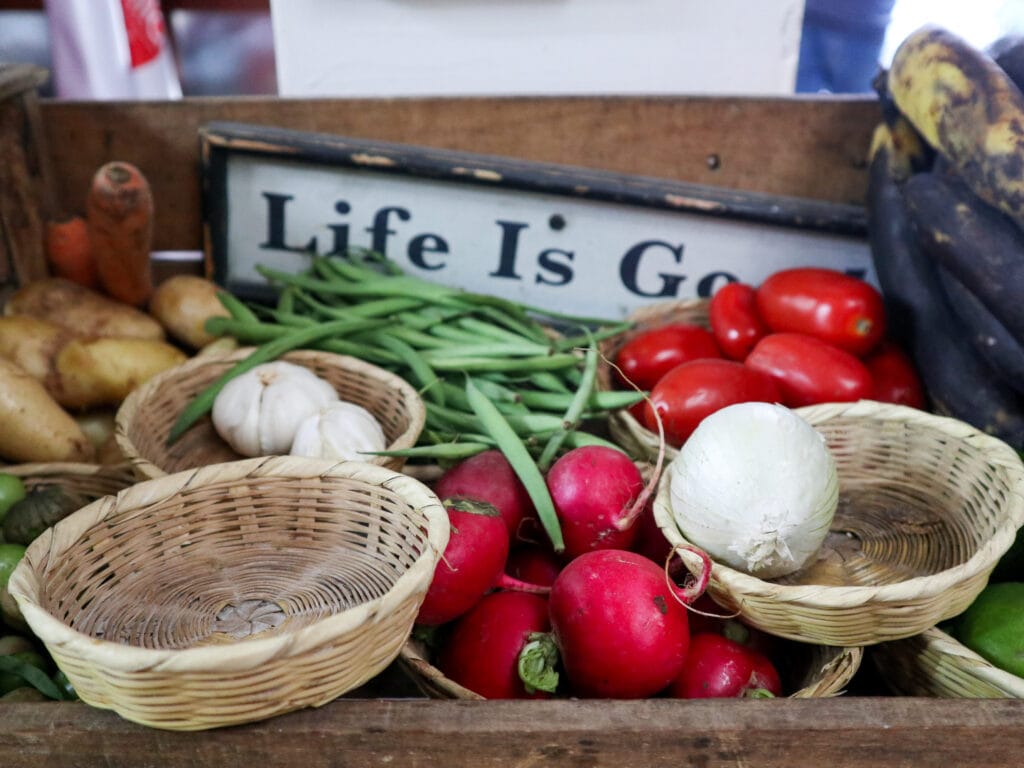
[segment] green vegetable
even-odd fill
[[[0,522],[4,517],[12,506],[23,499],[26,495],[26,489],[22,480],[17,476],[7,473],[0,473]]]
[[[1002,582],[987,585],[973,602],[954,622],[954,634],[962,643],[997,667],[1020,677],[1024,677],[1024,582]]]
[[[88,503],[89,499],[82,494],[66,492],[60,485],[39,486],[29,492],[27,496],[12,507],[3,520],[2,526],[3,536],[6,541],[26,546],[45,531],[71,513]]]

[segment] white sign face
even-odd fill
[[[310,254],[340,253],[353,246],[385,254],[409,273],[436,282],[569,314],[616,319],[650,302],[709,295],[730,279],[757,285],[773,271],[792,266],[824,266],[855,274],[876,283],[867,242],[855,219],[844,232],[755,220],[749,213],[721,213],[722,201],[681,196],[687,207],[674,209],[586,196],[595,190],[591,173],[572,195],[467,181],[447,157],[451,175],[444,178],[397,170],[394,165],[374,166],[369,157],[382,162],[380,154],[364,154],[368,168],[295,158],[288,155],[228,151],[206,187],[215,200],[207,212],[227,220],[208,222],[214,231],[212,254],[216,279],[239,295],[258,296],[266,291],[266,281],[256,270],[257,265],[295,273],[307,267]],[[610,174],[605,180],[628,188],[629,178]],[[771,199],[754,200],[772,214]],[[476,159],[472,176],[481,178],[480,159]],[[699,209],[719,206],[714,216]]]

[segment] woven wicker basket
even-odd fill
[[[117,411],[114,438],[140,478],[147,479],[206,465],[242,459],[216,432],[208,416],[188,430],[172,447],[165,444],[172,425],[186,405],[209,384],[238,361],[248,356],[252,348],[242,348],[223,355],[196,357],[151,379],[130,394]],[[423,402],[414,388],[402,378],[357,358],[311,350],[298,350],[285,355],[280,359],[306,367],[332,384],[341,397],[364,407],[380,422],[391,450],[412,447],[417,440],[424,425],[425,413]],[[400,470],[405,463],[402,457],[367,457],[366,462]]]
[[[794,698],[828,697],[841,694],[859,668],[863,657],[863,649],[858,647],[841,648],[784,641],[777,659],[785,695]],[[399,659],[400,666],[425,696],[437,699],[460,699],[479,700],[483,697],[448,678],[431,663],[422,644],[411,639],[403,646]]]
[[[99,465],[87,463],[27,463],[0,467],[0,471],[20,477],[28,489],[59,485],[68,492],[81,495],[89,502],[107,495],[112,495],[136,482],[136,478],[130,465],[126,463],[114,465]]]
[[[715,562],[708,592],[726,609],[738,612],[745,622],[775,635],[806,642],[845,646],[870,644],[913,636],[964,610],[986,584],[990,572],[1013,541],[1018,527],[1024,522],[1024,466],[1013,448],[963,422],[902,406],[863,401],[855,403],[821,404],[796,410],[825,437],[837,463],[841,499],[832,528],[815,561],[797,573],[772,581],[761,580]],[[653,514],[666,537],[672,544],[686,544],[671,515],[669,495],[670,472],[663,474]],[[683,553],[684,558],[697,568],[695,555]]]
[[[436,496],[419,481],[377,465],[287,457],[263,457],[196,469],[138,483],[115,496],[97,500],[59,523],[34,541],[11,577],[9,588],[29,625],[88,704],[116,711],[129,720],[164,729],[196,730],[253,721],[305,707],[322,705],[373,678],[395,659],[405,643],[448,536],[448,518]]]
[[[952,698],[1024,698],[1024,679],[996,667],[949,635],[938,628],[934,627],[912,637],[881,644],[871,650],[871,660],[893,692],[898,695]]]
[[[603,390],[610,390],[615,388],[611,363],[625,343],[643,331],[669,323],[683,323],[709,327],[708,314],[708,301],[704,299],[690,299],[675,301],[659,302],[640,307],[628,316],[632,326],[630,330],[603,341],[600,348],[602,353],[597,372],[597,387]],[[608,431],[613,440],[634,459],[642,461],[653,461],[659,450],[659,439],[657,434],[648,429],[623,408],[608,415]],[[678,452],[676,448],[665,445],[665,461],[671,460]]]

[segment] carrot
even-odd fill
[[[130,163],[115,161],[103,165],[94,176],[86,198],[86,218],[101,287],[111,297],[134,306],[144,306],[153,292],[150,257],[153,220],[153,202],[149,182],[139,169]]]
[[[74,215],[64,219],[47,221],[45,232],[45,250],[47,261],[54,275],[68,279],[90,289],[99,289],[99,283],[95,259],[91,247],[87,222],[82,216]]]

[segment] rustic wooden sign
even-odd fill
[[[828,266],[875,281],[866,236],[866,219],[863,207],[759,194],[597,170],[220,121],[201,128],[207,271],[215,280],[241,297],[267,299],[273,292],[256,270],[257,265],[293,271],[301,269],[313,254],[327,254],[357,247],[378,251],[421,278],[554,310],[614,319],[650,302],[710,295],[725,281],[736,280],[757,284],[773,271],[790,266]]]

